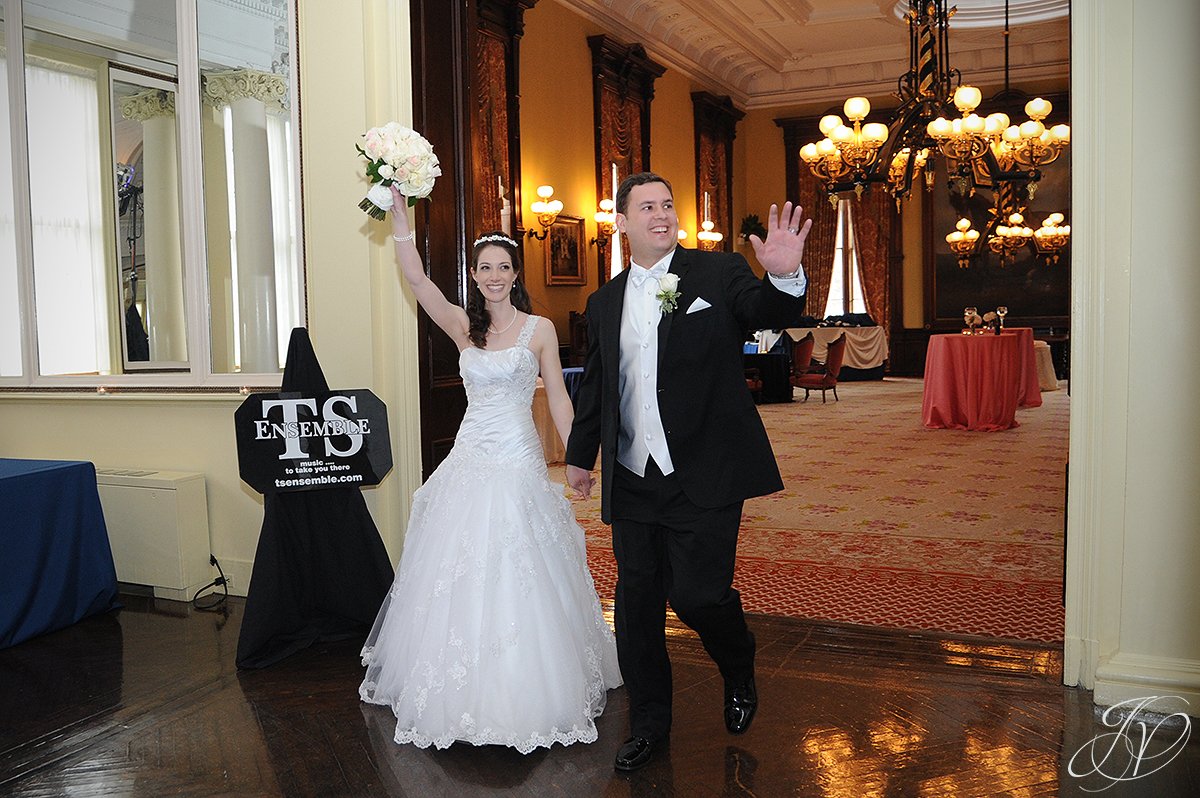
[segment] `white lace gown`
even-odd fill
[[[586,561],[584,536],[561,485],[551,485],[531,410],[539,363],[528,346],[536,321],[532,315],[523,327],[515,347],[493,351],[469,347],[460,354],[460,370],[468,396],[468,408],[450,454],[414,495],[410,522],[397,574],[361,653],[367,672],[358,692],[363,701],[391,707],[397,719],[395,742],[444,748],[456,741],[510,746],[523,753],[555,743],[593,742],[598,736],[594,720],[605,708],[606,691],[621,684],[613,635],[602,613]]]

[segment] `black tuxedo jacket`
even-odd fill
[[[805,299],[776,290],[768,277],[757,279],[741,254],[706,253],[677,246],[668,271],[679,276],[677,309],[663,316],[658,327],[658,404],[674,466],[684,493],[696,505],[713,509],[783,488],[770,443],[744,379],[743,346],[748,330],[792,327],[804,311]],[[565,459],[568,464],[591,470],[602,452],[602,519],[610,524],[613,516],[611,501],[619,425],[620,332],[628,269],[593,293],[587,302],[588,349]],[[702,299],[709,307],[689,312],[695,302]]]

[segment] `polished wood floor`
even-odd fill
[[[358,702],[358,641],[317,646],[264,671],[237,672],[234,659],[243,602],[233,598],[224,612],[204,614],[184,604],[125,595],[125,608],[0,652],[0,796],[456,796],[760,796],[1076,796],[1109,785],[1103,796],[1200,796],[1200,735],[1194,736],[1171,761],[1147,760],[1140,771],[1162,766],[1149,776],[1125,782],[1070,775],[1067,760],[1091,739],[1112,732],[1092,709],[1090,693],[1060,685],[1061,654],[1054,649],[965,638],[933,637],[761,616],[750,618],[759,643],[758,675],[761,709],[751,731],[731,738],[721,724],[721,682],[695,637],[672,626],[676,719],[668,753],[637,774],[615,774],[611,758],[627,731],[625,691],[613,691],[595,743],[520,755],[510,750],[457,745],[441,752],[393,744],[390,711]],[[1157,730],[1147,751],[1162,751],[1184,730]],[[1114,756],[1104,767],[1113,774],[1121,770]]]

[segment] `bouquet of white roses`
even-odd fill
[[[367,177],[373,185],[358,206],[375,219],[383,220],[393,204],[389,188],[393,183],[407,199],[410,206],[431,193],[435,179],[441,175],[440,165],[430,143],[415,131],[396,122],[390,122],[382,126],[373,128],[364,133],[362,142],[355,145],[357,150],[367,161]]]

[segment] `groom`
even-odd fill
[[[678,219],[669,182],[652,172],[627,177],[616,193],[616,227],[628,237],[631,266],[590,296],[587,307],[589,345],[566,454],[568,483],[579,493],[590,495],[597,452],[602,453],[602,519],[612,525],[613,549],[618,568],[615,619],[619,661],[630,699],[631,736],[618,750],[614,768],[627,772],[644,766],[665,743],[671,724],[671,672],[665,637],[665,606],[668,599],[677,616],[697,633],[725,680],[725,726],[734,735],[747,731],[758,705],[753,673],[755,642],[745,622],[738,592],[731,587],[743,500],[782,489],[782,483],[767,436],[744,380],[743,342],[749,329],[793,327],[803,312],[806,280],[800,263],[811,220],[801,223],[801,208],[771,206],[766,241],[750,236],[758,259],[770,275],[759,281],[741,254],[697,252],[677,245]]]

